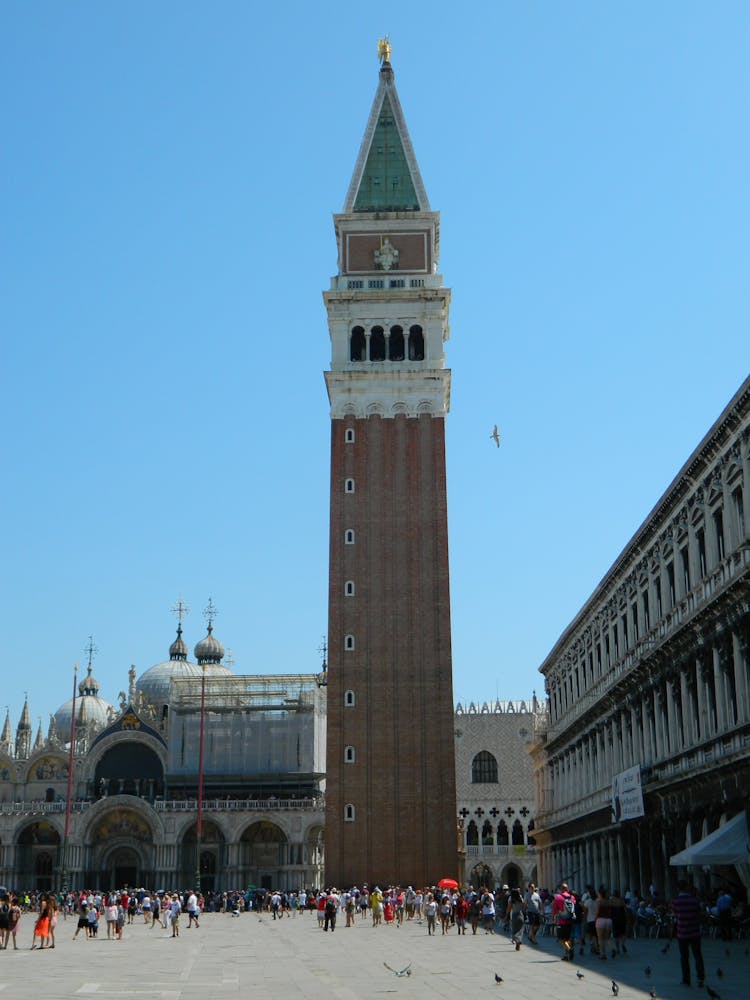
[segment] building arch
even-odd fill
[[[476,889],[484,889],[482,888],[494,889],[496,882],[494,873],[490,867],[484,863],[480,862],[475,865],[471,870],[470,875],[470,884]]]
[[[154,876],[154,844],[157,827],[155,814],[142,800],[123,795],[104,799],[89,811],[87,828],[84,842],[87,848],[88,860],[83,877],[84,883],[98,886],[104,889],[118,889],[126,885],[152,885]]]
[[[39,782],[45,785],[53,780],[62,780],[67,778],[69,762],[66,756],[61,752],[49,752],[49,750],[40,750],[29,759],[24,770],[18,777],[27,784]]]
[[[408,347],[409,361],[420,361],[424,360],[424,337],[422,327],[418,325],[412,325],[409,330]]]
[[[197,855],[198,840],[197,831],[197,821],[189,824],[182,837],[178,864],[183,884],[188,885],[195,884],[196,878],[200,872],[200,887],[202,891],[212,891],[218,888],[216,881],[218,871],[226,868],[226,838],[220,826],[212,820],[203,819],[201,826],[200,851]]]
[[[474,784],[487,783],[498,784],[498,765],[496,757],[487,750],[483,750],[476,754],[472,761],[471,768],[471,782]]]
[[[395,325],[391,327],[388,345],[389,351],[389,361],[402,362],[405,357],[405,341],[403,329],[400,325]]]
[[[16,862],[16,881],[19,886],[28,886],[40,890],[49,890],[54,888],[53,880],[61,862],[61,849],[62,837],[55,821],[47,819],[26,823],[18,833],[15,852]]]
[[[355,362],[361,362],[365,360],[366,356],[366,341],[364,328],[360,326],[356,326],[351,330],[350,345],[350,361]]]
[[[117,795],[146,796],[150,802],[156,797],[164,795],[164,766],[160,756],[154,748],[141,741],[126,738],[125,740],[116,740],[103,750],[93,769],[93,789],[95,795],[102,797],[112,794]]]
[[[386,343],[385,332],[382,326],[373,326],[370,333],[370,362],[381,362],[385,360],[386,356]]]
[[[288,838],[286,832],[276,823],[269,820],[259,820],[248,825],[240,836],[239,843],[239,860],[240,876],[243,884],[252,884],[268,889],[276,888],[281,884],[283,867],[286,863],[288,848]]]
[[[521,869],[515,863],[509,863],[504,866],[501,874],[502,884],[507,885],[511,888],[521,888],[523,880]]]

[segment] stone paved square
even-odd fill
[[[55,950],[30,950],[33,922],[31,914],[22,917],[17,950],[0,954],[0,994],[7,996],[39,996],[49,1000],[88,997],[110,1000],[199,1000],[257,996],[272,996],[361,1000],[388,995],[443,998],[495,996],[508,1000],[604,1000],[611,995],[611,976],[620,984],[619,1000],[648,997],[652,987],[660,1000],[683,1000],[709,996],[705,990],[679,987],[680,971],[676,942],[662,955],[666,942],[657,938],[628,941],[629,956],[604,962],[586,955],[575,963],[561,963],[555,940],[542,937],[539,949],[525,944],[517,954],[504,934],[427,936],[425,923],[373,928],[368,917],[347,930],[342,919],[333,934],[319,930],[315,916],[306,914],[274,921],[270,915],[249,912],[237,918],[221,914],[204,914],[199,929],[188,929],[184,919],[178,939],[159,927],[151,929],[139,916],[120,942],[105,938],[72,940],[76,924],[72,918],[58,921]],[[730,944],[704,939],[703,948],[709,983],[724,1000],[745,1000],[750,994],[750,941],[735,941]],[[384,967],[384,962],[398,971],[410,964],[411,975],[398,977]],[[653,971],[648,979],[643,972],[648,965]],[[504,979],[496,985],[495,972]]]

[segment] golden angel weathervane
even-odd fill
[[[381,64],[390,62],[391,52],[392,50],[388,34],[383,38],[378,40],[378,54]]]

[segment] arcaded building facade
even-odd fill
[[[645,889],[652,883],[662,892],[671,889],[678,872],[668,866],[671,857],[747,807],[750,782],[750,378],[740,388],[542,664],[550,710],[549,728],[533,748],[537,802],[536,834],[540,882],[550,886],[563,879]],[[631,799],[627,809],[623,807],[625,786]]]
[[[527,701],[496,701],[456,706],[454,724],[458,821],[461,863],[459,881],[475,886],[525,886],[537,876],[535,836],[535,819],[534,776],[529,747],[547,725],[546,705],[538,701],[535,695]]]
[[[52,716],[46,739],[40,731],[32,741],[27,705],[13,739],[8,718],[0,742],[0,883],[17,888],[97,887],[106,890],[127,885],[166,889],[196,886],[198,870],[202,891],[260,886],[294,888],[322,885],[325,751],[325,688],[323,675],[293,674],[263,677],[236,675],[220,664],[225,650],[211,632],[196,646],[196,662],[189,661],[180,630],[167,659],[137,677],[134,667],[117,706],[103,700],[90,666],[75,695]],[[197,834],[202,681],[205,676],[202,836]],[[73,710],[76,718],[73,753],[69,752]]]
[[[343,212],[334,217],[339,269],[324,297],[331,342],[331,365],[326,375],[331,421],[328,716],[326,826],[326,879],[338,885],[369,881],[425,884],[457,870],[453,739],[453,705],[444,421],[449,407],[450,374],[445,360],[450,294],[438,273],[439,213],[431,211],[404,119],[386,46],[378,86]]]

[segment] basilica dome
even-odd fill
[[[92,675],[92,665],[89,663],[86,677],[78,685],[78,695],[75,701],[76,709],[76,725],[93,724],[98,728],[102,728],[108,724],[112,713],[116,711],[111,704],[99,696],[99,683]],[[54,713],[55,727],[59,737],[64,740],[68,740],[70,732],[73,708],[73,699],[69,699]]]
[[[187,660],[187,647],[182,637],[182,629],[180,624],[177,631],[177,637],[170,647],[169,652],[170,659],[155,665],[143,673],[136,683],[136,691],[141,694],[152,704],[162,706],[168,703],[170,683],[172,679],[200,677],[205,669],[206,677],[227,676],[233,674],[230,669],[221,665],[221,659],[225,653],[223,647],[210,633],[196,647],[196,655],[204,662],[199,650],[202,644],[210,641],[214,644],[208,652],[215,654],[205,662],[205,666]]]

